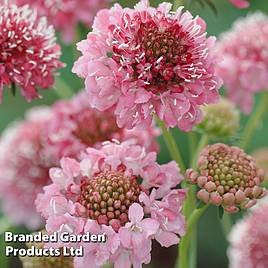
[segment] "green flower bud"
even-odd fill
[[[234,135],[238,131],[240,123],[240,116],[239,112],[231,102],[223,98],[216,104],[207,105],[202,107],[203,117],[203,121],[196,127],[211,137],[223,139],[228,138]]]

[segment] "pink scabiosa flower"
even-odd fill
[[[98,10],[107,6],[110,0],[44,0],[14,0],[15,3],[20,6],[27,4],[36,10],[39,16],[46,16],[50,24],[54,26],[56,30],[60,31],[65,42],[69,43],[73,41],[75,30],[79,23],[82,23],[89,27],[92,23],[94,17]]]
[[[136,128],[129,130],[125,128],[119,129],[116,123],[115,117],[112,110],[101,112],[88,106],[88,95],[83,91],[70,100],[57,102],[52,108],[53,114],[53,118],[47,126],[48,145],[50,148],[59,159],[64,156],[77,157],[81,151],[85,150],[88,147],[101,147],[102,142],[115,139],[119,141],[132,140],[146,148],[147,151],[158,151],[158,145],[155,138],[160,134],[160,130],[153,126],[148,126],[142,129]]]
[[[229,0],[234,6],[241,9],[249,7],[249,5],[250,5],[248,1],[244,0]]]
[[[26,121],[16,123],[5,130],[0,139],[0,191],[1,203],[3,207],[4,211],[14,224],[23,224],[32,229],[38,228],[42,221],[34,206],[34,201],[38,193],[42,191],[43,186],[48,184],[49,180],[49,167],[57,165],[53,158],[45,150],[42,139],[42,130],[46,125],[51,115],[50,111],[46,108],[33,109],[26,117]]]
[[[83,160],[79,162],[71,158],[62,158],[61,163],[61,168],[51,168],[50,174],[53,184],[44,187],[44,193],[38,195],[36,202],[37,208],[47,220],[46,229],[48,233],[65,231],[75,234],[83,234],[88,232],[96,234],[105,232],[107,236],[107,243],[82,243],[84,250],[84,257],[74,259],[75,267],[87,267],[90,263],[91,267],[100,267],[107,262],[114,263],[116,267],[137,267],[150,262],[150,256],[152,240],[155,239],[160,242],[162,246],[168,246],[179,243],[180,236],[185,233],[185,221],[181,212],[182,204],[186,194],[185,190],[179,189],[173,189],[183,180],[176,162],[171,162],[162,166],[156,163],[156,152],[146,153],[145,149],[135,144],[131,141],[127,141],[120,144],[108,142],[98,149],[88,148]],[[69,243],[59,243],[59,246],[69,246]]]
[[[22,95],[29,101],[39,97],[37,89],[47,89],[53,85],[55,71],[64,65],[59,61],[60,53],[60,47],[56,44],[54,30],[52,26],[48,26],[44,17],[38,19],[35,12],[26,6],[20,7],[5,4],[0,6],[0,88],[0,99],[4,87],[10,87],[14,90],[16,87],[20,87]]]
[[[268,48],[268,44],[266,41],[268,37],[268,17],[260,12],[249,14],[246,18],[239,19],[234,23],[232,28],[229,32],[223,33],[217,45],[216,53],[223,56],[223,61],[220,62],[217,67],[217,73],[222,77],[228,97],[241,108],[244,113],[250,113],[252,109],[254,97],[256,93],[267,89],[268,85],[268,58],[267,54]]]
[[[268,224],[267,226],[268,218],[268,200],[266,197],[261,204],[255,208],[251,210],[249,214],[247,215],[234,226],[229,236],[230,246],[228,250],[228,254],[230,262],[230,268],[238,268],[242,267],[247,268],[264,268],[268,266]]]
[[[172,5],[168,3],[164,3],[155,8],[150,7],[148,0],[141,0],[134,9],[124,9],[117,4],[109,10],[103,10],[98,13],[93,24],[93,32],[89,33],[87,39],[78,43],[78,48],[83,54],[74,65],[73,72],[79,76],[85,78],[85,85],[90,97],[88,99],[91,106],[102,111],[115,106],[115,113],[119,127],[133,128],[133,126],[151,124],[153,113],[164,121],[167,127],[178,127],[183,130],[188,131],[201,120],[201,112],[199,108],[200,104],[216,102],[218,98],[219,79],[214,73],[214,65],[216,58],[209,56],[215,41],[214,37],[207,38],[205,32],[206,26],[204,21],[198,17],[194,18],[188,11],[183,13],[181,7],[174,13],[170,12]]]
[[[199,156],[198,165],[199,172],[189,169],[186,175],[189,182],[198,184],[201,189],[197,193],[198,198],[205,203],[211,203],[218,206],[222,206],[226,212],[233,213],[237,212],[241,209],[246,209],[251,207],[256,204],[257,199],[261,198],[266,195],[266,190],[261,185],[265,175],[263,170],[257,167],[254,159],[238,147],[230,146],[220,143],[209,145],[203,149]]]

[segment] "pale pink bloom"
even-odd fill
[[[70,100],[57,102],[51,109],[47,108],[42,113],[35,109],[30,112],[25,121],[16,124],[12,127],[7,129],[0,140],[1,151],[0,162],[0,168],[1,172],[0,177],[0,191],[3,205],[7,214],[14,220],[14,223],[21,223],[26,224],[29,228],[37,227],[40,218],[35,211],[34,201],[37,194],[41,192],[43,187],[47,185],[51,182],[49,178],[49,168],[59,165],[61,157],[66,156],[71,156],[75,158],[81,158],[87,147],[101,147],[103,142],[108,140],[123,141],[128,140],[144,147],[145,151],[158,151],[158,145],[155,139],[159,134],[159,130],[153,126],[142,129],[137,128],[130,130],[118,128],[115,121],[114,115],[108,111],[102,113],[87,106],[86,93],[84,92]],[[169,188],[177,185],[177,181],[174,177],[177,169],[174,163],[162,166],[156,165],[157,170],[155,179],[146,174],[143,175],[151,181],[152,186],[158,180],[159,191],[165,193]],[[62,160],[62,165],[70,167],[74,162],[74,170],[76,161]],[[50,193],[56,193],[60,190],[55,185],[51,188]],[[60,178],[64,182],[69,184],[66,178]],[[167,183],[160,179],[164,176],[167,180]],[[151,157],[155,160],[156,156],[152,153]],[[45,198],[42,202],[49,202]],[[48,113],[46,117],[41,115]],[[57,209],[64,209],[62,206]],[[161,188],[159,183],[163,183]],[[148,157],[147,161],[151,161]],[[61,199],[56,203],[60,203]],[[32,222],[36,222],[35,226]],[[169,171],[167,170],[170,165]]]
[[[223,56],[223,61],[220,62],[217,67],[217,73],[222,77],[228,97],[241,108],[244,113],[250,113],[252,109],[254,101],[254,95],[258,92],[268,89],[268,45],[267,41],[268,35],[268,19],[266,15],[260,12],[249,14],[246,18],[239,19],[234,23],[231,30],[222,34],[216,48],[216,54]]]
[[[115,139],[115,140],[122,141],[130,139],[144,147],[149,151],[158,151],[158,145],[155,138],[160,134],[160,130],[153,126],[148,126],[142,129],[137,127],[131,130],[127,130],[126,128],[118,128],[113,111],[109,110],[102,112],[89,107],[86,92],[82,92],[70,100],[57,102],[52,108],[53,114],[53,118],[47,127],[48,145],[51,150],[60,158],[64,156],[68,156],[77,157],[81,151],[85,150],[88,147],[101,147],[102,142]]]
[[[131,141],[127,141],[120,144],[108,142],[98,149],[88,148],[84,158],[79,162],[71,158],[62,158],[61,163],[61,168],[52,168],[49,173],[54,184],[44,187],[44,194],[39,194],[36,201],[37,209],[47,220],[46,228],[48,232],[59,232],[66,231],[76,234],[81,234],[89,231],[95,233],[107,232],[107,243],[101,244],[83,243],[86,254],[81,258],[75,258],[75,267],[100,267],[107,262],[113,263],[118,268],[122,267],[127,268],[132,264],[136,267],[140,267],[144,263],[149,263],[152,239],[156,238],[163,246],[170,246],[179,243],[179,236],[184,235],[185,221],[181,213],[182,204],[186,195],[185,190],[173,190],[183,179],[176,164],[170,163],[169,169],[162,169],[156,162],[156,152],[146,153],[145,149]],[[62,247],[62,242],[57,245]],[[71,244],[65,243],[67,247]],[[169,189],[165,184],[170,185]]]
[[[48,26],[45,17],[38,18],[35,12],[26,6],[20,7],[13,5],[7,5],[5,4],[0,6],[0,30],[1,34],[0,39],[0,101],[4,87],[20,88],[22,94],[27,101],[40,97],[37,90],[40,89],[47,89],[53,86],[55,73],[57,69],[64,66],[59,60],[61,54],[60,47],[56,42],[54,30],[53,26]]]
[[[237,147],[226,145],[218,142],[217,144],[209,145],[204,148],[200,154],[198,162],[198,172],[191,169],[187,169],[186,176],[190,183],[198,184],[200,189],[197,193],[198,198],[205,203],[210,203],[218,206],[222,206],[226,212],[233,213],[237,212],[241,209],[247,209],[256,204],[257,200],[266,195],[266,189],[261,186],[265,175],[264,171],[257,166],[255,160],[241,149]]]
[[[199,17],[194,18],[188,11],[182,13],[182,6],[175,13],[171,13],[172,4],[162,2],[157,9],[150,7],[148,0],[142,0],[132,9],[123,9],[118,3],[110,9],[101,10],[94,19],[93,32],[88,34],[87,39],[78,43],[78,49],[83,53],[75,64],[73,70],[78,76],[85,78],[86,89],[89,94],[88,102],[93,107],[103,111],[115,105],[115,113],[119,127],[125,126],[131,128],[137,125],[143,125],[151,124],[154,113],[164,122],[168,128],[178,126],[181,130],[190,131],[194,125],[200,122],[202,116],[199,106],[205,103],[212,103],[218,101],[218,89],[220,85],[220,81],[214,73],[214,65],[217,57],[211,57],[211,52],[214,46],[215,38],[206,36],[206,23]]]
[[[90,243],[86,242],[82,243],[84,250],[84,257],[76,257],[74,260],[74,267],[81,267],[85,268],[90,266],[90,268],[95,268],[102,267],[104,262],[108,260],[111,254],[114,254],[120,245],[120,238],[116,233],[111,226],[103,225],[98,224],[98,222],[94,220],[87,220],[83,232],[88,232],[92,234],[101,234],[106,233],[106,243]]]
[[[107,6],[108,6],[109,0],[10,0],[10,2],[16,3],[19,7],[28,4],[31,8],[35,9],[38,15],[47,17],[49,23],[53,25],[57,31],[61,32],[63,40],[68,43],[70,43],[74,40],[75,36],[76,29],[79,23],[83,23],[85,26],[90,27],[93,21],[93,19],[98,10]],[[0,0],[0,3],[6,1],[4,0]]]
[[[228,254],[230,262],[230,268],[264,268],[268,267],[268,216],[267,212],[268,208],[268,200],[266,197],[261,204],[254,209],[234,226],[229,236],[230,246],[228,250]]]
[[[246,8],[250,6],[248,5],[250,5],[248,1],[244,0],[229,0],[232,4],[238,8]]]
[[[149,218],[144,219],[144,213],[143,209],[141,205],[137,203],[133,203],[129,209],[129,222],[123,227],[118,230],[119,236],[122,246],[119,250],[116,263],[117,263],[117,266],[130,267],[132,261],[134,267],[142,263],[150,263],[150,254],[152,243],[152,238],[158,231],[159,227],[159,223],[155,219]],[[126,254],[125,250],[129,251],[128,252],[128,257],[127,266],[125,260],[122,264],[122,257],[126,258],[125,254]]]
[[[51,116],[50,111],[46,108],[41,109],[33,109],[26,117],[26,121],[15,123],[3,132],[0,141],[0,190],[1,204],[5,212],[14,224],[23,224],[32,229],[39,228],[42,221],[34,206],[34,201],[38,193],[42,191],[43,186],[50,181],[48,173],[50,167],[56,164],[52,156],[46,152],[43,142],[42,130],[46,125]]]
[[[159,222],[159,227],[158,231],[155,235],[155,239],[164,247],[168,247],[175,244],[179,243],[180,239],[179,237],[183,236],[185,233],[185,227],[184,223],[185,221],[183,216],[180,212],[182,209],[182,204],[185,197],[186,191],[181,189],[177,189],[171,191],[160,201],[156,199],[157,194],[156,193],[157,191],[153,190],[150,196],[143,193],[140,196],[140,201],[145,205],[144,210],[151,213],[151,217]],[[178,234],[179,236],[175,235]]]

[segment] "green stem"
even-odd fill
[[[192,212],[196,206],[196,187],[195,185],[191,185],[190,187],[189,185],[188,191],[187,198],[184,204],[183,211],[183,212],[187,219],[189,218]],[[198,158],[200,152],[209,141],[209,139],[207,135],[203,135],[201,138],[197,147],[195,146],[196,149],[193,157],[192,158],[191,167],[196,170]],[[190,265],[192,265],[188,267],[196,267],[195,263],[196,255],[196,250],[197,243],[193,242],[191,245]],[[197,240],[196,235],[197,234],[196,229],[192,235],[192,241],[196,241]]]
[[[158,118],[156,118],[158,124],[162,130],[163,136],[169,152],[171,156],[178,164],[183,174],[186,171],[185,166],[179,150],[174,138],[170,130],[167,130],[167,129],[162,121]]]
[[[179,253],[180,253],[177,263],[176,267],[179,268],[187,268],[189,267],[188,262],[189,250],[188,252],[189,247],[190,239],[192,235],[193,230],[194,230],[197,223],[199,219],[206,210],[207,209],[209,205],[205,205],[201,208],[197,209],[194,210],[189,219],[187,223],[187,231],[185,235],[181,238],[179,249],[180,249]]]
[[[197,145],[197,140],[196,133],[192,132],[189,132],[188,135],[189,151],[190,155],[190,159],[193,159]]]
[[[192,160],[191,167],[194,169],[196,169],[199,155],[202,149],[208,144],[209,140],[208,136],[204,134],[201,138],[198,145],[194,156]]]
[[[232,226],[232,220],[230,214],[224,213],[223,217],[221,221],[222,229],[225,236],[226,237],[228,236],[231,230]]]
[[[194,231],[193,229],[192,236],[190,246],[190,250],[189,254],[190,252],[189,261],[189,268],[196,268],[197,264],[197,248],[198,244],[197,241],[198,243],[197,234],[197,226],[195,226]]]
[[[187,198],[184,203],[183,209],[183,213],[186,217],[187,219],[190,216],[195,206],[196,202],[195,193],[196,195],[196,189],[195,185],[189,185],[188,188]]]
[[[248,149],[247,148],[253,135],[263,118],[268,109],[268,92],[266,91],[262,94],[260,102],[257,106],[255,110],[252,114],[247,123],[241,136],[242,138],[240,143],[240,147],[244,149]]]
[[[195,206],[196,201],[195,196],[196,191],[196,187],[195,185],[191,185],[188,189],[188,192],[186,201],[185,201],[183,210],[184,214],[188,218]],[[191,163],[191,167],[194,169],[196,169],[197,165],[198,157],[200,153],[200,152],[209,141],[209,139],[207,135],[203,135],[201,138],[199,143],[196,149],[193,159]]]
[[[73,96],[74,92],[69,86],[66,82],[59,77],[56,77],[55,86],[55,94],[57,94],[59,98],[63,99],[67,99]]]

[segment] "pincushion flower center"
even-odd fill
[[[32,42],[32,36],[31,32],[28,27],[30,27],[26,23],[22,22],[16,23],[9,18],[5,18],[8,20],[2,22],[4,23],[1,28],[1,33],[0,44],[1,42],[0,51],[0,63],[4,63],[8,64],[9,61],[12,64],[16,61],[28,54],[32,53],[31,46],[29,42]],[[41,37],[38,42],[42,42]],[[29,66],[31,63],[29,61]],[[24,40],[24,42],[21,41]]]
[[[125,24],[125,28],[114,32],[115,40],[113,47],[113,59],[125,69],[129,71],[129,66],[132,70],[132,80],[143,80],[143,85],[147,90],[157,94],[170,90],[181,93],[184,90],[183,85],[188,78],[189,81],[192,77],[191,71],[194,71],[193,64],[193,56],[189,49],[193,46],[193,41],[189,36],[175,20],[164,17],[160,19],[151,18],[146,22],[141,22],[135,18]],[[133,24],[139,30],[133,30],[134,26],[128,26]],[[129,32],[133,35],[131,36]]]
[[[76,125],[73,131],[73,135],[77,137],[81,142],[89,146],[94,146],[97,142],[101,142],[112,139],[114,133],[120,134],[123,131],[117,127],[114,116],[111,114],[106,113],[104,116],[99,113],[98,112],[94,113],[86,109],[70,117],[73,119]]]
[[[128,216],[128,208],[135,202],[139,203],[138,197],[139,197],[141,190],[140,186],[137,181],[137,177],[134,176],[130,177],[125,175],[119,171],[106,171],[100,173],[91,179],[83,180],[81,184],[81,194],[78,201],[86,208],[86,216],[92,219],[97,220],[99,224],[111,225],[116,230],[127,222],[129,221]]]
[[[223,186],[224,192],[232,192],[234,193],[239,190],[239,189],[243,191],[247,188],[255,185],[254,181],[255,175],[257,177],[256,170],[252,169],[251,164],[249,159],[244,156],[230,153],[223,151],[216,152],[211,152],[208,158],[208,164],[206,170],[208,173],[210,178],[215,182],[216,186]]]

